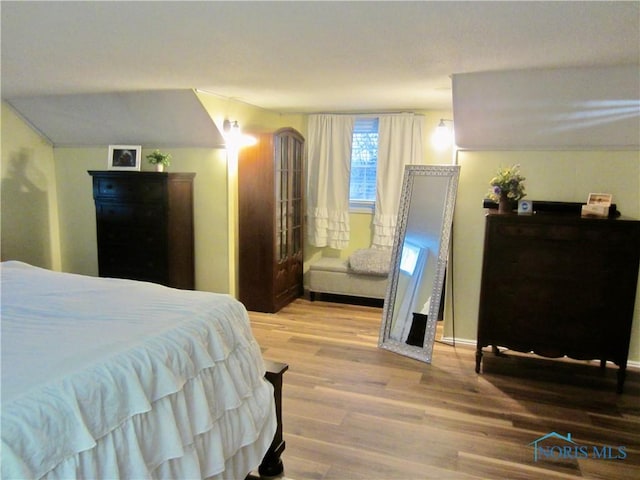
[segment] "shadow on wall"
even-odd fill
[[[33,157],[34,151],[27,149],[23,149],[11,153],[6,174],[2,180],[1,191],[1,256],[3,261],[10,260],[18,260],[46,268],[50,268],[51,264],[49,210],[48,199],[46,188],[47,182],[45,174],[39,169]]]

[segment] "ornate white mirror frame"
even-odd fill
[[[449,250],[451,229],[460,169],[459,165],[406,165],[404,174],[389,280],[385,299],[379,339],[379,347],[425,362],[431,363]],[[424,337],[421,333],[421,328],[417,329],[421,338],[416,342],[407,343],[409,333],[416,336],[412,330],[416,317],[423,318]]]

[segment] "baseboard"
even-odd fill
[[[443,336],[441,341],[448,344],[455,345],[471,346],[475,348],[477,343],[476,339],[472,339],[456,338],[447,336]]]

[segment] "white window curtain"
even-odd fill
[[[323,115],[310,115],[308,123],[308,143],[307,224],[308,240],[310,244],[319,247],[328,247],[342,249],[348,247],[350,230],[349,223],[349,187],[351,163],[352,138],[355,116],[321,114]]]
[[[379,127],[376,201],[374,219],[374,228],[372,244],[373,248],[391,248],[393,244],[405,165],[423,163],[423,142],[424,116],[407,113],[402,114],[384,115],[379,116]]]

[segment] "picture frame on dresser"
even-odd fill
[[[141,146],[137,145],[109,145],[108,152],[108,170],[136,171],[140,171],[141,165]]]

